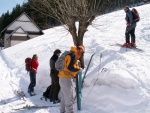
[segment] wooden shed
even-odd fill
[[[9,25],[0,33],[3,34],[4,38],[3,36],[4,42],[4,48],[7,48],[20,43],[27,40],[34,38],[43,34],[42,30],[38,27],[30,17],[24,12]]]

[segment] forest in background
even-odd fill
[[[50,28],[56,26],[60,25],[60,23],[56,20],[50,17],[43,15],[35,10],[31,8],[30,4],[29,6],[31,0],[27,0],[29,1],[25,3],[22,4],[24,5],[20,5],[18,4],[13,8],[12,12],[6,11],[8,12],[4,13],[0,16],[0,32],[5,28],[19,16],[24,12],[26,12],[29,16],[42,30]],[[144,0],[119,0],[117,4],[113,7],[110,7],[106,13],[122,8],[127,5],[128,6],[140,5],[141,2],[144,2]]]

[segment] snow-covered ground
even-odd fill
[[[136,34],[136,42],[137,46],[143,50],[143,53],[138,51],[119,47],[115,46],[109,46],[117,43],[124,44],[124,35],[126,24],[124,19],[125,15],[124,10],[117,11],[112,13],[97,17],[93,23],[89,28],[84,38],[84,45],[86,49],[85,54],[85,66],[86,68],[92,54],[96,53],[94,56],[89,69],[86,76],[82,92],[83,94],[82,107],[81,111],[77,111],[76,102],[74,105],[75,111],[81,113],[150,113],[150,45],[150,4],[136,7],[140,14],[141,20],[137,23]],[[48,101],[43,100],[39,100],[43,93],[50,84],[51,80],[49,74],[49,60],[52,55],[54,50],[58,48],[62,50],[62,51],[69,50],[73,44],[72,39],[69,33],[62,27],[56,27],[44,31],[45,35],[40,36],[36,38],[17,45],[1,51],[0,54],[0,113],[59,113],[59,107],[40,108],[40,109],[37,108],[21,110],[13,110],[13,109],[28,105],[36,105],[43,106],[54,105]],[[35,90],[36,96],[30,97],[27,92],[27,88],[29,83],[29,76],[25,70],[25,66],[24,59],[31,56],[36,53],[39,57],[39,61],[40,65],[38,69],[37,78],[37,84]],[[21,90],[25,92],[27,100],[26,101],[20,100],[18,96],[14,92],[17,90]],[[100,57],[101,53],[102,55],[101,60]],[[83,74],[84,76],[85,71],[84,69]]]

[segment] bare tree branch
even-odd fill
[[[67,30],[69,31],[72,36],[74,44],[74,45],[78,46],[79,45],[83,45],[83,39],[84,35],[87,30],[88,26],[92,24],[92,22],[95,18],[98,15],[103,14],[116,4],[118,0],[29,0],[30,2],[31,7],[45,15],[49,16],[55,19],[61,23],[62,25],[66,25]],[[77,21],[79,22],[79,26],[77,28],[76,24],[76,20]]]

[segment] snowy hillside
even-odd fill
[[[125,18],[125,14],[123,10],[117,11],[112,13],[97,17],[86,33],[84,38],[85,54],[85,66],[86,68],[92,54],[95,53],[89,69],[86,76],[83,89],[82,91],[83,95],[82,108],[80,112],[76,110],[76,102],[74,105],[75,111],[81,113],[150,113],[150,45],[150,8],[150,4],[149,4],[138,7],[136,7],[140,14],[141,20],[137,23],[136,34],[136,45],[144,51],[138,51],[130,49],[122,48],[115,46],[111,46],[117,43],[123,44],[126,24],[124,18]],[[0,53],[0,113],[59,113],[59,106],[38,109],[38,108],[29,109],[21,110],[13,110],[13,109],[28,105],[34,105],[44,106],[53,105],[50,101],[39,100],[43,93],[50,84],[51,80],[49,74],[49,60],[53,53],[54,49],[61,49],[61,51],[70,50],[70,48],[73,44],[71,36],[63,27],[56,27],[44,31],[45,34],[34,39],[25,42],[4,50],[3,49]],[[32,57],[35,52],[39,57],[39,66],[37,76],[37,84],[35,90],[36,96],[30,97],[27,92],[27,88],[29,83],[29,76],[25,70],[24,58],[28,57]],[[27,99],[26,101],[20,100],[18,96],[14,93],[17,90],[21,90],[25,92]],[[84,69],[83,74],[84,76],[85,71]],[[102,56],[100,59],[100,54]]]

